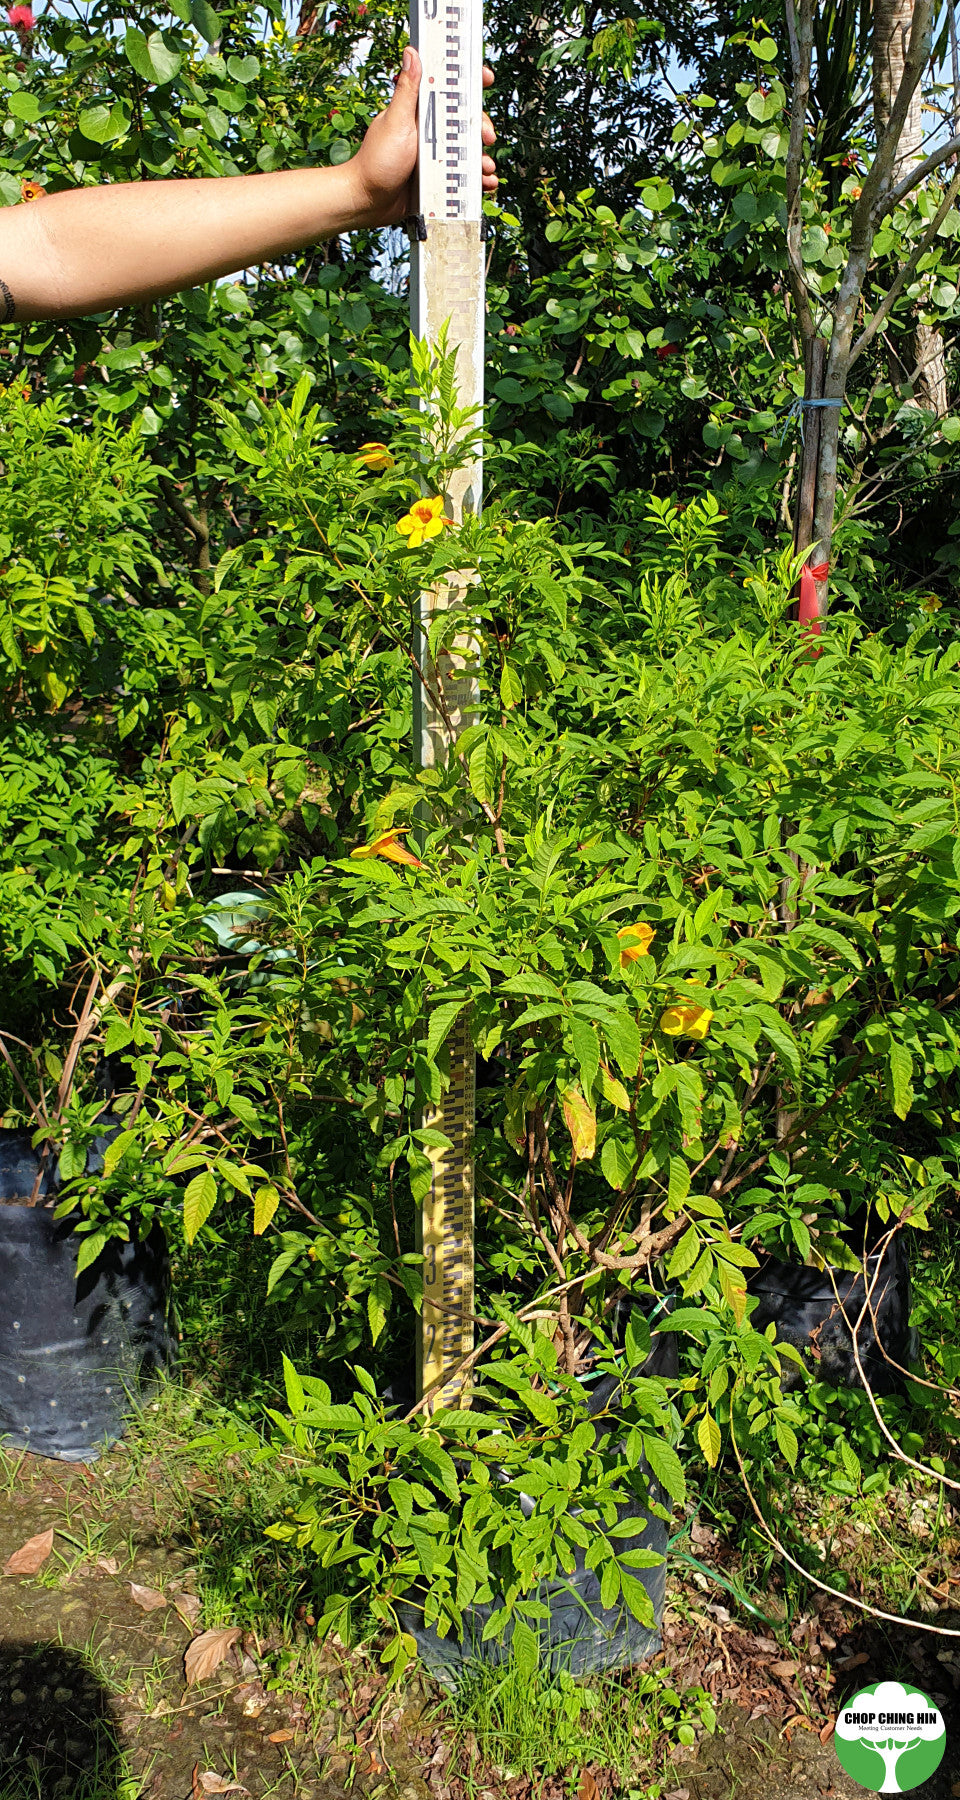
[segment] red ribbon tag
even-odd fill
[[[799,584],[799,597],[797,619],[807,636],[819,636],[822,632],[816,583],[825,580],[829,572],[829,563],[823,563],[812,567],[808,564],[801,572]],[[820,647],[814,647],[811,653],[816,658],[820,653]]]

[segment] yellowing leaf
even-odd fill
[[[715,1467],[719,1459],[721,1444],[721,1436],[719,1427],[715,1419],[709,1412],[705,1412],[697,1430],[698,1443],[705,1458],[711,1468]]]
[[[276,1212],[280,1202],[280,1195],[275,1187],[268,1185],[257,1189],[254,1196],[253,1235],[258,1236],[263,1234]]]
[[[187,1242],[192,1244],[201,1227],[215,1206],[218,1192],[215,1178],[208,1169],[194,1176],[187,1186],[184,1196],[184,1231]]]
[[[596,1115],[583,1095],[575,1088],[565,1089],[561,1099],[563,1113],[577,1159],[581,1161],[589,1160],[595,1155],[597,1126]]]

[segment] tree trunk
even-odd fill
[[[903,75],[913,18],[915,0],[873,0],[873,107],[877,138],[886,127]],[[913,402],[942,418],[949,410],[947,390],[944,340],[939,330],[918,320],[905,356],[895,359],[909,370]],[[921,157],[923,141],[922,92],[919,85],[912,98],[899,144],[894,178],[899,178]],[[894,367],[892,377],[897,383],[899,371]]]

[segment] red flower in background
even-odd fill
[[[35,28],[35,18],[30,6],[16,5],[9,9],[7,15],[9,24],[19,32],[30,34]]]
[[[658,360],[664,360],[671,356],[682,352],[683,346],[678,343],[667,343],[657,347],[655,353]]]

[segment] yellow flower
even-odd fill
[[[379,856],[394,862],[418,868],[423,866],[422,862],[398,840],[404,833],[394,829],[374,839],[370,844],[356,848],[350,853],[353,859],[364,859]]]
[[[356,459],[364,464],[371,472],[381,472],[394,465],[395,459],[385,444],[377,441],[370,441],[361,445],[356,454]]]
[[[427,540],[440,534],[443,528],[444,499],[441,495],[413,502],[408,513],[396,523],[397,532],[408,539],[411,547],[419,547]]]
[[[644,923],[625,926],[616,933],[621,943],[620,964],[624,967],[648,954],[650,945],[655,935],[655,929]]]
[[[942,609],[943,602],[941,598],[935,594],[930,594],[925,597],[921,604],[921,610],[928,614],[932,614]]]
[[[703,1041],[708,1032],[713,1013],[711,1009],[693,1004],[678,1004],[666,1008],[659,1019],[660,1029],[668,1036],[684,1036]]]

